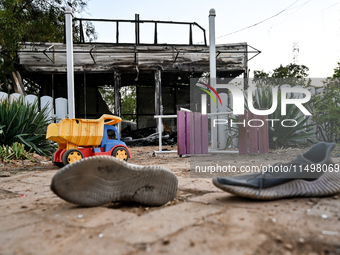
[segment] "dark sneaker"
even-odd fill
[[[177,190],[178,180],[174,173],[167,169],[157,166],[140,166],[127,163],[114,157],[106,156],[98,156],[83,159],[68,165],[58,171],[52,179],[51,190],[61,198],[69,202],[83,206],[97,206],[112,202],[121,201],[132,201],[147,205],[156,206],[162,205],[175,198]]]
[[[274,165],[271,172],[265,172],[253,174],[240,175],[224,178],[213,178],[213,185],[225,191],[236,195],[255,199],[268,200],[290,197],[315,197],[332,195],[340,192],[340,172],[339,165],[334,163],[330,155],[335,147],[335,143],[328,143],[322,142],[317,144],[305,153],[298,155],[295,159],[288,163],[278,163]]]

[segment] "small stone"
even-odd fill
[[[105,235],[102,233],[101,233],[97,236],[100,238],[101,238]]]
[[[310,202],[305,203],[310,206],[314,205],[314,203],[309,201]]]
[[[285,243],[287,244],[284,244],[284,247],[289,250],[292,250],[293,249],[293,245],[289,243]]]
[[[24,205],[20,207],[24,209],[27,208],[29,207],[25,205]]]
[[[339,195],[336,195],[332,198],[336,199],[339,199]]]
[[[305,239],[303,238],[299,238],[299,243],[305,243]]]
[[[272,222],[274,222],[275,224],[276,220],[275,217],[274,219],[273,217]]]
[[[282,238],[280,235],[273,233],[271,234],[274,240],[278,242],[282,242],[283,239]]]
[[[80,214],[76,217],[80,219],[84,217],[84,215]]]
[[[171,241],[167,238],[163,238],[162,243],[164,245],[168,245],[170,242]]]
[[[328,217],[328,215],[324,214],[323,214],[320,216],[324,219],[327,219]]]

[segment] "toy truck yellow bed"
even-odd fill
[[[54,123],[50,124],[47,129],[46,138],[59,144],[58,150],[52,155],[52,160],[56,165],[61,166],[74,162],[82,158],[91,156],[102,155],[112,155],[126,161],[131,155],[129,150],[124,142],[120,141],[119,134],[115,127],[111,126],[122,121],[120,117],[105,114],[98,119],[70,119],[66,118],[61,120],[58,124]],[[110,130],[115,131],[117,140],[109,140],[106,132]]]

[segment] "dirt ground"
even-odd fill
[[[49,190],[51,179],[58,170],[48,159],[37,156],[35,164],[28,161],[0,163],[0,254],[157,254],[303,254],[307,255],[324,254],[340,254],[340,195],[322,198],[297,198],[272,201],[258,201],[240,198],[222,191],[213,186],[210,178],[190,178],[190,157],[179,157],[176,153],[159,154],[155,157],[151,154],[159,147],[131,147],[132,157],[128,163],[143,165],[161,165],[173,171],[179,179],[179,185],[176,199],[160,207],[149,207],[132,203],[113,203],[98,207],[90,208],[79,207],[61,200]],[[284,149],[261,155],[249,155],[227,154],[223,155],[224,159],[239,168],[242,165],[258,165],[266,163],[286,162],[307,149]],[[335,163],[340,163],[339,149],[332,154]],[[172,151],[177,148],[165,147]]]

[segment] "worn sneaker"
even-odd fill
[[[335,143],[328,143],[322,142],[317,144],[305,153],[298,155],[295,159],[288,163],[276,163],[270,171],[254,174],[240,175],[224,178],[213,178],[213,185],[225,191],[239,196],[263,200],[269,200],[290,197],[315,197],[332,195],[340,192],[340,173],[339,164],[335,164],[331,158],[331,153],[335,147]]]
[[[106,156],[98,156],[83,159],[68,165],[58,171],[52,179],[51,190],[61,198],[69,202],[83,206],[97,206],[112,202],[132,201],[147,205],[156,206],[162,205],[175,198],[177,190],[178,180],[174,173],[165,168],[157,166],[140,166],[127,163],[114,157]]]

